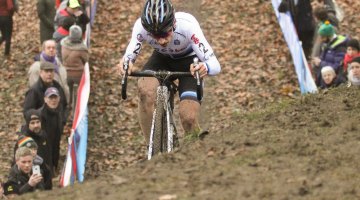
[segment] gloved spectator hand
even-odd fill
[[[285,12],[289,11],[289,4],[287,0],[283,0],[280,4],[278,8],[278,11],[282,13],[287,13]]]

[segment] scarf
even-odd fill
[[[52,63],[55,65],[55,72],[58,73],[59,73],[59,68],[58,64],[56,60],[56,59],[55,55],[54,57],[46,55],[44,52],[41,52],[41,56],[44,60],[45,61]]]

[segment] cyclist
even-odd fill
[[[141,50],[143,41],[148,43],[154,50],[151,56],[142,70],[149,70],[156,71],[161,70],[191,72],[195,77],[195,71],[198,70],[201,77],[218,74],[221,69],[220,65],[211,47],[207,41],[202,31],[198,22],[192,15],[182,12],[175,12],[172,4],[170,0],[147,0],[143,9],[142,15],[135,23],[132,33],[132,37],[124,55],[117,67],[122,75],[125,73],[123,67],[123,62],[129,62],[129,67],[128,71],[130,75],[134,63]],[[196,79],[192,77],[184,77],[179,79],[178,89],[180,98],[179,113],[183,128],[187,134],[191,133],[195,133],[199,134],[201,129],[198,123],[198,117],[200,109],[200,103],[197,99],[196,90]],[[138,84],[139,96],[139,117],[140,125],[147,142],[149,142],[152,115],[156,96],[156,89],[158,85],[157,79],[152,77],[139,78]],[[194,57],[198,57],[201,62],[196,66],[192,65]]]

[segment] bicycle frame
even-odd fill
[[[128,65],[124,65],[125,73],[123,77],[122,84],[122,98],[125,99],[127,98],[126,92],[127,82],[127,76],[142,77],[155,77],[159,81],[159,85],[157,89],[156,102],[155,108],[153,114],[150,136],[148,152],[148,161],[157,153],[156,151],[154,155],[154,144],[155,130],[155,126],[157,115],[162,116],[161,128],[164,132],[164,125],[166,128],[166,147],[164,148],[165,145],[161,142],[160,152],[169,152],[173,151],[174,140],[174,136],[176,133],[176,127],[173,119],[172,110],[171,95],[172,89],[169,85],[173,78],[186,77],[192,77],[191,72],[180,72],[158,71],[143,71],[133,72],[129,75],[127,71]],[[197,91],[198,99],[201,99],[202,95],[202,88],[198,87]],[[157,104],[162,107],[163,110],[157,110],[159,108]],[[157,112],[165,112],[159,114]],[[161,136],[156,137],[163,137],[163,133]],[[166,124],[163,122],[166,121]]]

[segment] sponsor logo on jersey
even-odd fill
[[[180,52],[186,49],[186,46],[185,48],[179,49],[175,49],[175,52]]]
[[[194,33],[191,38],[192,41],[196,44],[200,43],[199,42],[199,40],[195,35]]]
[[[174,39],[174,45],[180,45],[180,40],[176,39],[175,41]]]
[[[144,38],[143,38],[142,34],[138,34],[137,36],[137,40],[140,42],[143,42]]]

